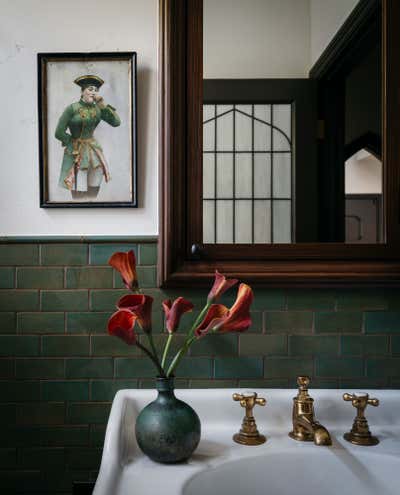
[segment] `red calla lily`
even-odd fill
[[[108,324],[108,331],[110,335],[116,336],[120,338],[125,341],[129,345],[134,345],[136,342],[136,335],[134,331],[135,322],[137,318],[131,311],[127,310],[119,310],[110,317]]]
[[[165,300],[162,304],[166,318],[166,326],[167,330],[170,334],[175,332],[178,328],[180,321],[181,316],[185,313],[192,311],[194,306],[191,302],[187,300],[182,297],[178,297],[172,304],[170,300]]]
[[[132,250],[126,252],[117,252],[112,255],[107,263],[121,273],[124,284],[127,289],[134,291],[138,289],[138,282],[136,270],[136,260],[134,251]]]
[[[208,301],[215,301],[225,292],[237,283],[239,281],[236,279],[228,279],[223,275],[216,270],[215,273],[215,278],[213,286],[210,291],[208,295]]]
[[[152,329],[151,313],[152,309],[153,297],[146,295],[140,295],[132,294],[124,296],[118,301],[117,305],[118,309],[123,309],[131,311],[135,315],[140,326],[144,333],[150,333]]]
[[[211,305],[202,323],[196,328],[195,333],[196,337],[201,337],[205,335],[210,331],[215,332],[224,333],[233,331],[237,331],[241,332],[246,330],[251,326],[250,308],[253,298],[253,293],[251,288],[245,284],[241,284],[239,287],[236,300],[232,307],[229,310],[226,306],[218,304]]]

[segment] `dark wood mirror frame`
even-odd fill
[[[160,220],[158,282],[161,287],[196,287],[209,284],[216,268],[227,275],[237,277],[255,285],[286,287],[379,286],[400,286],[400,17],[400,2],[396,0],[382,0],[382,137],[382,152],[384,167],[384,218],[386,243],[355,245],[340,243],[305,243],[297,244],[244,246],[226,245],[210,255],[199,256],[199,250],[191,251],[191,246],[201,239],[201,213],[199,203],[193,207],[192,192],[202,190],[202,127],[201,117],[203,84],[202,77],[202,33],[203,23],[202,0],[159,0],[160,14],[160,70],[159,91],[160,119],[159,123],[160,163]],[[362,2],[371,4],[371,0],[362,0]]]

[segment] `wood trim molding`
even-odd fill
[[[400,2],[396,0],[382,0],[383,78],[383,160],[385,164],[384,189],[386,220],[386,245],[312,244],[245,246],[205,246],[205,250],[200,256],[191,254],[188,240],[201,239],[201,226],[198,221],[199,211],[190,210],[187,205],[188,181],[193,180],[201,187],[200,161],[201,144],[200,107],[202,100],[202,0],[159,0],[160,9],[159,100],[160,118],[159,122],[160,164],[160,213],[158,283],[161,288],[208,285],[216,268],[254,284],[283,287],[374,286],[400,286],[400,154],[398,137],[400,133],[400,99],[398,91],[400,84]]]

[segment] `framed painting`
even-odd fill
[[[44,208],[65,207],[137,207],[137,142],[136,121],[137,117],[136,86],[136,52],[118,52],[114,53],[38,53],[39,160],[40,164],[40,206]]]

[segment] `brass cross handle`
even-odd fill
[[[242,407],[246,410],[241,429],[238,433],[233,436],[235,442],[245,445],[259,445],[265,442],[266,438],[258,432],[255,420],[253,416],[253,409],[255,405],[265,406],[266,402],[266,398],[259,398],[255,392],[248,394],[242,394],[234,393],[232,397],[234,401],[239,402]]]
[[[369,398],[369,394],[351,394],[345,393],[342,400],[351,402],[352,404],[357,410],[356,418],[354,419],[353,426],[350,432],[346,433],[343,437],[353,444],[366,446],[375,445],[380,442],[376,437],[372,436],[369,430],[369,426],[364,414],[367,405],[371,405],[375,407],[379,406],[379,400],[375,398]]]

